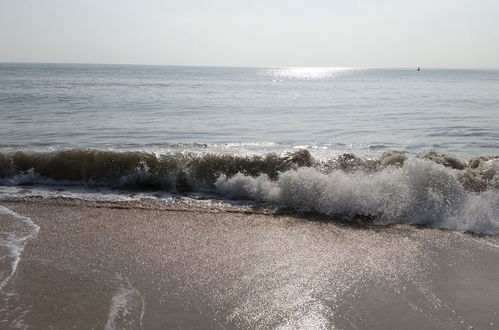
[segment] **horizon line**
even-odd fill
[[[245,68],[252,69],[287,68],[327,68],[334,69],[332,68],[345,69],[409,69],[421,67],[423,69],[431,69],[470,70],[499,70],[499,68],[483,67],[450,67],[428,66],[415,65],[413,66],[315,66],[293,65],[271,66],[236,65],[211,65],[189,64],[149,64],[127,63],[116,63],[94,62],[66,62],[44,61],[0,61],[0,64],[47,64],[78,65],[98,65],[121,66],[149,66],[172,67],[188,67],[211,68]]]

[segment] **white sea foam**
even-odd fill
[[[328,161],[316,161],[306,149],[280,156],[273,154],[255,157],[236,157],[228,155],[207,155],[193,158],[174,154],[170,158],[158,159],[152,155],[140,153],[121,154],[88,150],[73,150],[68,152],[43,155],[25,155],[27,160],[40,167],[41,175],[34,170],[24,171],[0,180],[0,198],[33,196],[75,198],[105,201],[126,201],[144,198],[171,199],[174,193],[213,193],[213,188],[224,197],[231,199],[245,199],[258,202],[269,202],[298,211],[313,212],[349,218],[360,216],[374,217],[379,225],[402,222],[486,234],[497,234],[499,220],[499,157],[478,157],[465,163],[451,156],[435,152],[427,152],[410,159],[403,152],[391,151],[384,152],[379,159],[363,159],[351,154],[344,154]],[[41,164],[39,158],[50,161],[51,166]],[[65,168],[65,176],[54,169]],[[6,164],[12,160],[7,156]]]
[[[5,200],[21,198],[53,198],[74,199],[90,201],[111,202],[123,202],[156,197],[152,194],[123,192],[114,190],[104,187],[98,189],[94,187],[93,189],[85,186],[53,186],[36,185],[32,186],[0,186],[0,200]],[[168,193],[164,193],[160,194],[154,194],[164,199],[169,199],[172,195]]]
[[[5,286],[15,273],[23,251],[26,241],[36,235],[39,230],[39,226],[34,223],[30,218],[20,215],[7,208],[0,206],[0,219],[3,223],[2,228],[7,228],[7,231],[0,232],[0,245],[8,250],[8,255],[1,257],[10,260],[10,269],[7,269],[5,274],[3,270],[0,274],[0,291],[2,291]],[[7,223],[13,221],[15,223]]]
[[[143,297],[139,291],[134,287],[131,284],[128,280],[119,275],[117,277],[120,283],[120,286],[111,300],[111,304],[105,329],[109,330],[129,328],[143,328],[142,323],[143,316],[145,312],[145,302]]]
[[[221,175],[216,184],[217,190],[228,197],[252,199],[273,202],[285,207],[301,211],[352,218],[356,216],[375,216],[378,224],[386,224],[403,222],[477,233],[495,235],[499,229],[499,191],[493,189],[478,193],[466,191],[457,178],[456,171],[428,160],[410,159],[401,167],[388,167],[372,174],[337,171],[327,174],[313,168],[304,167],[282,173],[277,181],[271,181],[264,174],[254,178],[240,174],[228,179]]]

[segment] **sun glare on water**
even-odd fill
[[[283,78],[310,79],[310,80],[319,79],[325,79],[340,76],[347,74],[356,68],[344,67],[289,67],[287,68],[270,69],[266,73],[274,77]]]

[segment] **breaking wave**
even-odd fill
[[[254,176],[264,173],[274,179],[278,178],[279,173],[290,169],[302,166],[312,166],[313,160],[308,151],[304,150],[284,155],[270,154],[259,156],[239,156],[212,154],[190,154],[176,153],[160,156],[151,153],[141,152],[121,152],[81,149],[68,150],[51,152],[18,152],[11,154],[0,154],[0,184],[9,185],[36,184],[72,184],[77,183],[89,185],[107,185],[124,188],[163,189],[181,192],[213,188],[216,181],[220,175],[232,176],[238,173]]]
[[[299,212],[313,212],[350,219],[361,217],[371,219],[380,225],[403,222],[477,233],[496,235],[499,229],[499,156],[485,156],[463,161],[452,156],[434,151],[427,151],[410,158],[400,151],[386,151],[377,159],[360,158],[352,154],[344,154],[326,161],[315,160],[305,148],[294,153],[245,156],[236,156],[224,154],[202,154],[176,153],[163,155],[141,152],[118,152],[82,149],[41,153],[29,152],[18,152],[10,154],[0,154],[0,185],[15,185],[45,184],[52,185],[102,185],[119,188],[134,189],[163,190],[180,193],[193,191],[218,193],[227,198],[267,202]]]

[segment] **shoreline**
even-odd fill
[[[0,201],[1,205],[22,216],[28,217],[41,228],[36,235],[28,239],[21,254],[15,273],[0,293],[4,308],[0,308],[0,326],[4,328],[23,327],[50,328],[114,328],[151,329],[160,327],[177,328],[253,328],[257,327],[370,328],[492,328],[499,323],[499,316],[494,309],[499,299],[499,288],[496,239],[408,225],[375,226],[363,224],[350,224],[311,214],[302,215],[274,212],[267,209],[253,210],[249,207],[236,207],[230,212],[223,207],[182,205],[149,200],[112,203],[62,199],[25,198]],[[0,213],[0,220],[12,221],[5,215]]]

